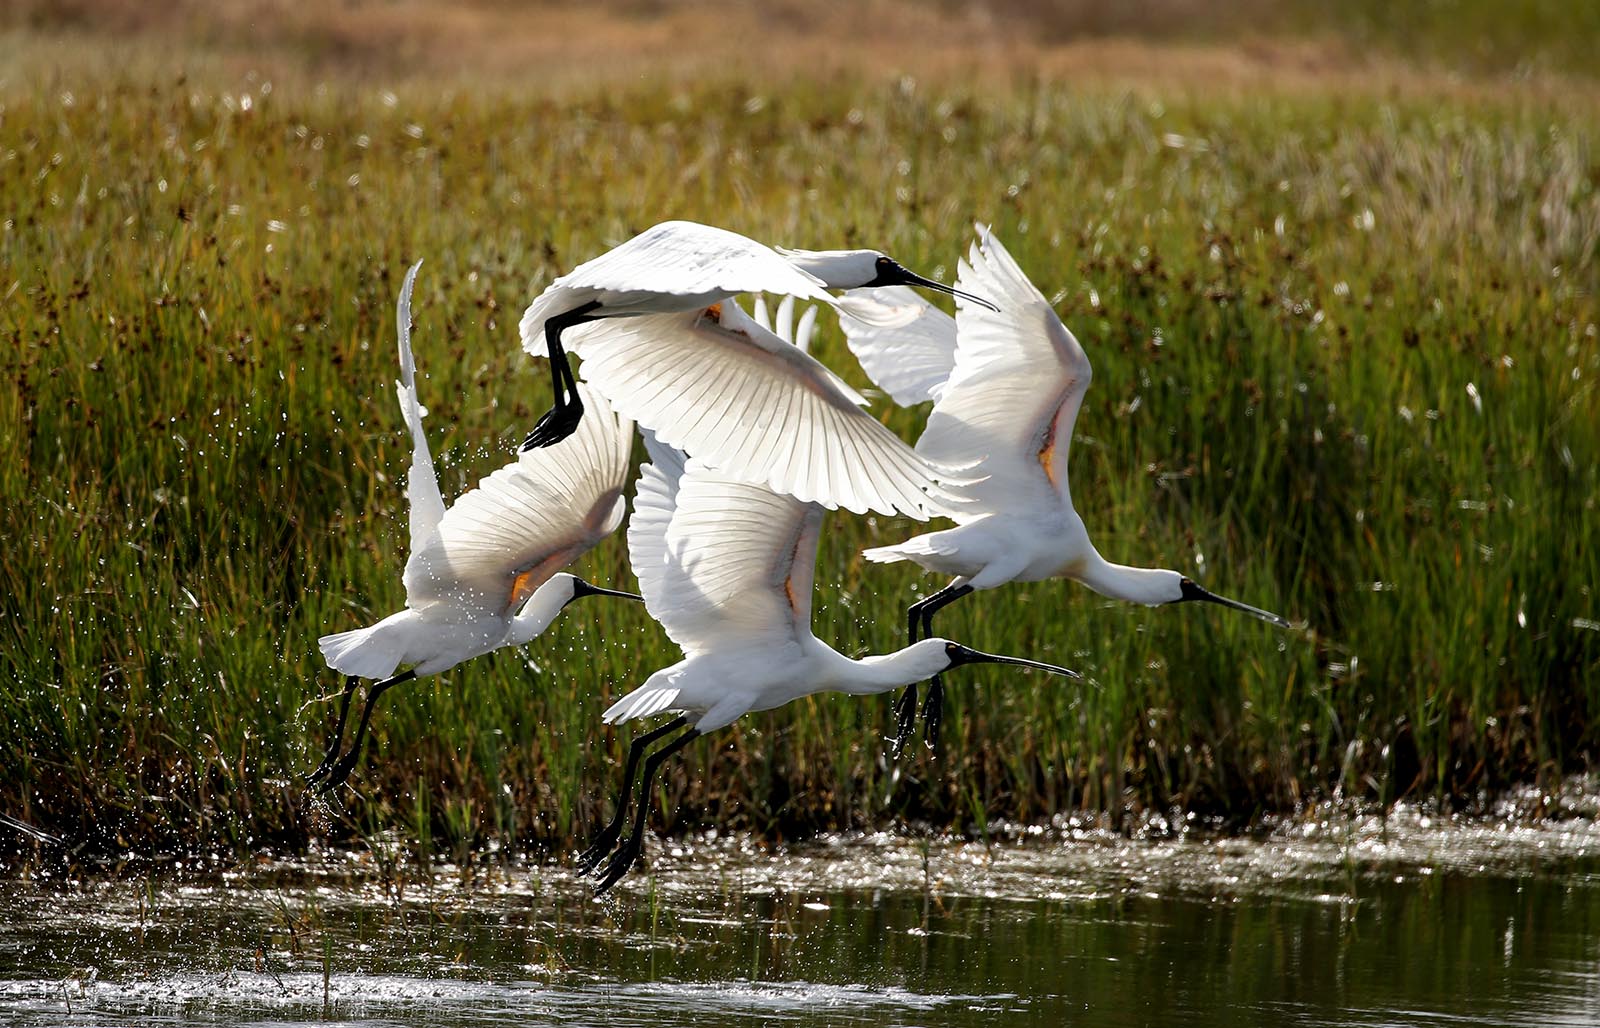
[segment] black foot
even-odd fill
[[[925,744],[931,753],[936,753],[938,746],[940,725],[942,717],[942,684],[936,677],[931,683],[923,707],[923,728]]]
[[[600,879],[595,885],[594,894],[598,896],[604,893],[628,873],[642,851],[642,839],[630,838],[613,856]]]
[[[917,703],[917,686],[913,684],[906,687],[896,705],[897,721],[897,732],[892,744],[891,757],[897,760],[913,735]]]
[[[315,785],[318,781],[330,775],[338,765],[336,761],[339,755],[337,747],[340,740],[336,739],[327,752],[319,766],[308,775],[306,779],[307,786]],[[349,768],[345,768],[345,775],[349,774]]]
[[[552,408],[543,415],[526,438],[521,448],[523,451],[550,446],[570,436],[576,429],[583,415],[583,405],[574,397]]]
[[[323,781],[317,786],[316,791],[318,795],[327,795],[345,783],[352,772],[359,755],[357,750],[353,749],[331,767]]]
[[[594,872],[604,858],[616,844],[621,831],[609,826],[599,834],[592,844],[576,858],[576,865],[580,876],[586,876]]]

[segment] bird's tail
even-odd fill
[[[907,560],[912,561],[934,570],[940,569],[930,567],[929,561],[939,556],[954,553],[956,548],[938,539],[943,533],[936,532],[914,536],[896,544],[865,549],[862,554],[868,561],[879,563],[890,563]]]
[[[327,666],[341,673],[367,679],[381,679],[391,677],[404,656],[400,648],[380,630],[382,623],[359,629],[322,636],[317,642]]]
[[[649,681],[644,685],[624,696],[608,708],[602,716],[604,723],[619,724],[638,718],[646,717],[671,709],[679,694],[679,688],[667,684]]]
[[[892,563],[912,559],[911,555],[901,543],[888,546],[868,548],[862,551],[862,556],[870,562],[881,563]]]

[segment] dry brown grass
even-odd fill
[[[279,0],[181,0],[160,6],[114,0],[24,0],[0,16],[1,46],[12,80],[146,62],[194,73],[210,66],[228,75],[249,71],[293,77],[438,80],[463,85],[493,84],[546,96],[603,86],[712,77],[780,84],[798,79],[913,77],[997,85],[1034,81],[1241,93],[1263,89],[1298,92],[1478,93],[1484,96],[1592,100],[1598,93],[1592,80],[1548,71],[1466,76],[1305,25],[1291,32],[1278,6],[1252,1],[1223,10],[1194,0],[1148,0],[1107,13],[1104,5],[1004,0],[988,5],[882,0],[806,3],[796,0],[579,3],[416,0],[356,0],[311,5]]]

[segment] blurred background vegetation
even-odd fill
[[[318,662],[315,637],[375,620],[403,603],[406,442],[394,404],[393,301],[403,266],[421,256],[415,347],[447,497],[506,461],[549,396],[546,372],[519,352],[515,321],[552,277],[660,219],[690,217],[798,247],[874,245],[949,281],[976,219],[990,221],[1086,346],[1097,370],[1073,447],[1074,496],[1108,558],[1178,567],[1217,590],[1307,621],[1290,634],[1222,612],[1112,605],[1067,582],[1010,587],[963,602],[940,618],[947,635],[1080,668],[1083,687],[993,671],[952,681],[943,752],[886,761],[891,702],[815,697],[701,741],[661,787],[671,828],[738,827],[773,837],[916,822],[963,832],[1090,811],[1130,826],[1185,813],[1231,827],[1320,803],[1384,804],[1404,795],[1481,810],[1510,782],[1547,782],[1592,765],[1600,707],[1599,304],[1600,218],[1600,7],[1560,3],[1146,4],[868,4],[133,3],[22,1],[0,12],[0,339],[0,564],[12,589],[0,620],[0,809],[102,852],[285,849],[395,829],[421,847],[568,846],[607,813],[626,739],[597,723],[605,704],[678,655],[638,608],[590,601],[523,652],[501,652],[386,697],[363,764],[337,810],[310,804],[298,781],[318,760],[341,683]],[[910,522],[832,518],[818,571],[817,633],[852,654],[899,646],[905,604],[939,583],[906,567],[864,567],[858,549],[908,535]],[[597,582],[630,583],[620,534],[579,568]],[[858,387],[866,382],[827,317],[820,355]],[[908,440],[926,413],[874,406]]]

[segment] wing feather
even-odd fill
[[[900,405],[908,406],[938,398],[955,365],[957,342],[956,320],[907,287],[892,287],[852,290],[836,302],[848,345],[872,381]]]
[[[620,412],[655,431],[664,443],[684,449],[738,479],[756,482],[804,501],[863,512],[902,513],[920,519],[949,512],[956,507],[948,485],[963,480],[960,468],[923,459],[859,405],[860,397],[823,365],[752,321],[729,302],[700,311],[597,321],[571,331],[571,349],[583,359],[582,376]],[[772,461],[790,436],[795,437],[790,461]]]
[[[667,529],[676,506],[679,484],[684,474],[686,457],[682,452],[662,443],[647,429],[642,431],[650,461],[641,467],[635,491],[634,510],[628,522],[627,541],[630,563],[649,610],[655,611],[651,604],[660,605],[666,595]]]
[[[987,476],[956,489],[979,510],[1019,509],[1030,503],[1049,507],[1069,500],[1067,460],[1073,426],[1091,378],[1091,367],[1082,347],[996,238],[980,226],[979,237],[958,275],[958,288],[992,299],[1001,309],[997,313],[970,303],[959,306],[957,318],[959,337],[954,366],[917,445],[917,452],[930,460],[946,464],[974,464],[974,472]]]
[[[413,456],[406,489],[410,507],[410,552],[415,553],[424,549],[437,538],[438,527],[445,510],[423,424],[426,410],[420,403],[415,383],[415,367],[410,334],[411,316],[410,305],[414,283],[422,262],[418,260],[407,272],[397,301],[396,322],[401,377],[396,386],[400,408],[413,442]]]
[[[688,655],[709,651],[736,638],[744,644],[775,645],[796,639],[799,629],[809,631],[813,576],[823,508],[729,476],[692,457],[678,475],[650,464],[642,479],[629,532],[630,555],[649,611]]]
[[[412,554],[404,573],[408,606],[422,610],[439,603],[505,614],[513,612],[545,581],[617,528],[624,513],[622,494],[630,464],[632,422],[617,417],[602,396],[579,386],[587,411],[575,433],[554,446],[522,452],[516,461],[490,474],[444,513],[435,541]]]

